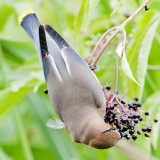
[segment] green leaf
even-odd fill
[[[5,4],[2,4],[0,7],[0,29],[1,31],[4,27],[10,15],[12,14],[13,8],[12,8],[9,6]]]
[[[159,111],[160,105],[160,101],[159,94],[160,96],[160,91],[159,91],[157,92],[156,92],[148,98],[147,99],[145,102],[143,109],[144,110],[149,111],[150,112],[150,116],[146,118],[148,121],[149,121],[155,118],[155,116]]]
[[[11,160],[11,159],[0,147],[0,159],[3,160]]]
[[[160,121],[159,119],[158,123],[154,124],[152,130],[152,143],[154,150],[157,150],[158,143],[158,139],[160,135]],[[160,110],[156,115],[156,117],[160,117]],[[160,103],[159,106],[160,108]],[[158,149],[160,149],[159,147]]]
[[[4,54],[4,57],[8,60],[10,59],[11,61],[22,62],[30,57],[30,56],[35,54],[35,49],[33,48],[33,44],[26,42],[17,41],[16,38],[14,38],[1,34],[0,35],[0,43],[2,47],[2,49],[4,49],[6,54]]]
[[[88,26],[90,22],[92,14],[94,10],[99,2],[99,0],[87,0],[86,7],[85,7],[84,24],[85,32],[87,32]]]
[[[76,32],[78,36],[81,31],[82,33],[87,31],[88,25],[90,21],[92,13],[96,6],[99,2],[99,0],[82,0],[80,9],[75,19],[75,22]]]
[[[15,120],[17,127],[17,129],[19,137],[20,142],[23,149],[24,156],[26,160],[34,160],[31,150],[31,149],[26,136],[24,125],[22,121],[22,119],[19,114],[16,110],[17,110],[17,108],[13,108],[12,110],[13,112],[14,118],[15,116]]]
[[[137,74],[138,80],[140,84],[141,88],[139,96],[140,98],[142,95],[145,81],[146,71],[147,71],[148,59],[152,45],[153,40],[156,33],[157,28],[159,24],[159,20],[156,21],[151,25],[144,38],[141,45],[140,52],[138,57]]]
[[[149,117],[144,117],[144,121],[148,121],[149,122],[153,121],[154,118],[159,118],[160,116],[160,101],[159,94],[160,96],[160,91],[159,91],[157,92],[156,92],[148,98],[147,99],[144,105],[143,111],[144,110],[145,110],[149,111],[150,115]],[[151,137],[151,143],[152,147],[153,147],[151,151],[154,156],[157,156],[157,151],[159,151],[160,149],[159,141],[160,133],[160,120],[158,123],[154,123],[153,125]],[[160,155],[157,157],[160,158]],[[156,153],[155,151],[156,149]]]
[[[154,36],[150,35],[151,36],[152,40],[151,41],[149,40],[150,43],[148,44],[146,39],[145,41],[143,40],[150,37],[146,37],[145,39],[145,36],[150,34],[147,34],[150,29],[151,26],[154,27],[153,24],[156,20],[160,18],[160,13],[152,10],[144,15],[142,19],[141,18],[139,22],[138,29],[134,32],[134,36],[132,36],[133,41],[132,44],[127,50],[126,54],[129,64],[130,67],[134,76],[135,76],[135,80],[136,78],[137,80],[139,75],[137,75],[138,71],[138,67],[137,69],[138,64],[138,60],[139,56],[140,48],[142,48],[142,43],[143,41],[146,42],[145,44],[143,42],[143,48],[148,48],[147,53],[149,52],[150,54],[150,47],[149,49],[146,45],[151,45],[153,40]],[[140,100],[142,95],[141,93],[143,92],[143,87],[140,87],[135,84],[127,79],[126,80],[124,76],[122,73],[121,77],[123,80],[123,88],[128,88],[129,86],[129,90],[127,94],[130,97],[138,96],[139,98]],[[149,60],[148,59],[149,54],[147,54],[145,58],[145,60]],[[140,85],[144,86],[144,84],[142,84],[142,78],[141,79],[141,83]],[[153,33],[157,32],[156,31],[155,29]],[[143,60],[142,59],[141,66],[143,62]],[[144,75],[146,74],[142,73],[140,74]],[[144,78],[146,77],[144,76],[142,77]],[[145,80],[143,81],[144,83],[145,81]],[[145,69],[144,71],[146,71]]]
[[[75,19],[75,23],[76,31],[77,35],[78,35],[82,26],[84,18],[85,6],[88,1],[89,0],[82,0],[80,9]]]
[[[1,91],[0,92],[0,115],[4,112],[15,103],[25,95],[31,90],[34,89],[34,88],[38,82],[44,83],[44,79],[42,79],[42,72],[32,72],[28,77],[17,81],[12,82],[11,86]]]
[[[121,64],[123,70],[126,76],[127,76],[136,83],[137,83],[138,86],[139,84],[135,79],[131,71],[126,57],[125,52],[124,51],[123,54]]]

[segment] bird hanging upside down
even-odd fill
[[[23,13],[19,18],[19,22],[25,30],[33,42],[39,56],[42,65],[50,99],[50,100],[55,111],[58,116],[64,123],[67,129],[71,136],[73,141],[80,143],[83,143],[95,148],[102,149],[109,148],[115,145],[121,138],[121,134],[116,130],[109,125],[104,122],[105,108],[105,98],[100,84],[95,75],[84,61],[77,52],[73,49],[69,43],[65,41],[63,37],[56,32],[53,28],[48,25],[42,26],[36,16],[33,10],[29,9],[29,10]]]

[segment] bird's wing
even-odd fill
[[[53,40],[56,43],[60,50],[60,53],[65,63],[66,68],[68,73],[69,73],[71,80],[75,85],[80,83],[84,85],[83,87],[85,87],[89,90],[90,94],[94,94],[93,95],[96,105],[98,108],[103,106],[104,104],[104,96],[100,84],[95,75],[90,69],[86,63],[80,56],[71,46],[66,40],[51,27],[48,24],[47,26],[46,24],[45,29],[48,34]],[[52,46],[53,45],[48,43],[47,42],[48,46]],[[54,55],[53,54],[53,59],[55,59]],[[58,65],[60,65],[59,63]]]

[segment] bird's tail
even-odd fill
[[[25,30],[33,42],[38,54],[40,53],[40,49],[39,34],[39,26],[41,25],[38,19],[33,10],[29,9],[28,10],[24,12],[21,16],[19,16],[18,20],[21,25]],[[39,57],[41,57],[40,54]]]

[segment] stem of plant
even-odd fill
[[[100,43],[110,32],[116,29],[116,27],[114,27],[110,29],[106,32],[105,32],[97,43],[94,49],[93,50],[89,60],[88,59],[88,64],[90,64],[92,59],[95,54]]]
[[[117,52],[116,53],[115,66],[115,78],[114,91],[114,95],[118,94],[117,93],[117,89],[118,77],[118,60],[119,56]],[[121,43],[122,39],[122,34],[121,32],[119,39],[118,45],[117,46]]]
[[[93,50],[90,58],[88,62],[88,64],[90,64],[93,57],[94,56],[97,49],[100,43],[105,37],[107,35],[112,31],[115,30],[113,34],[111,35],[103,46],[101,50],[99,52],[92,64],[93,68],[94,67],[102,54],[106,48],[110,43],[122,29],[123,28],[132,20],[138,15],[151,0],[145,0],[143,4],[142,2],[142,5],[125,21],[120,25],[116,27],[110,29],[105,33],[104,34],[97,43],[95,48]]]

